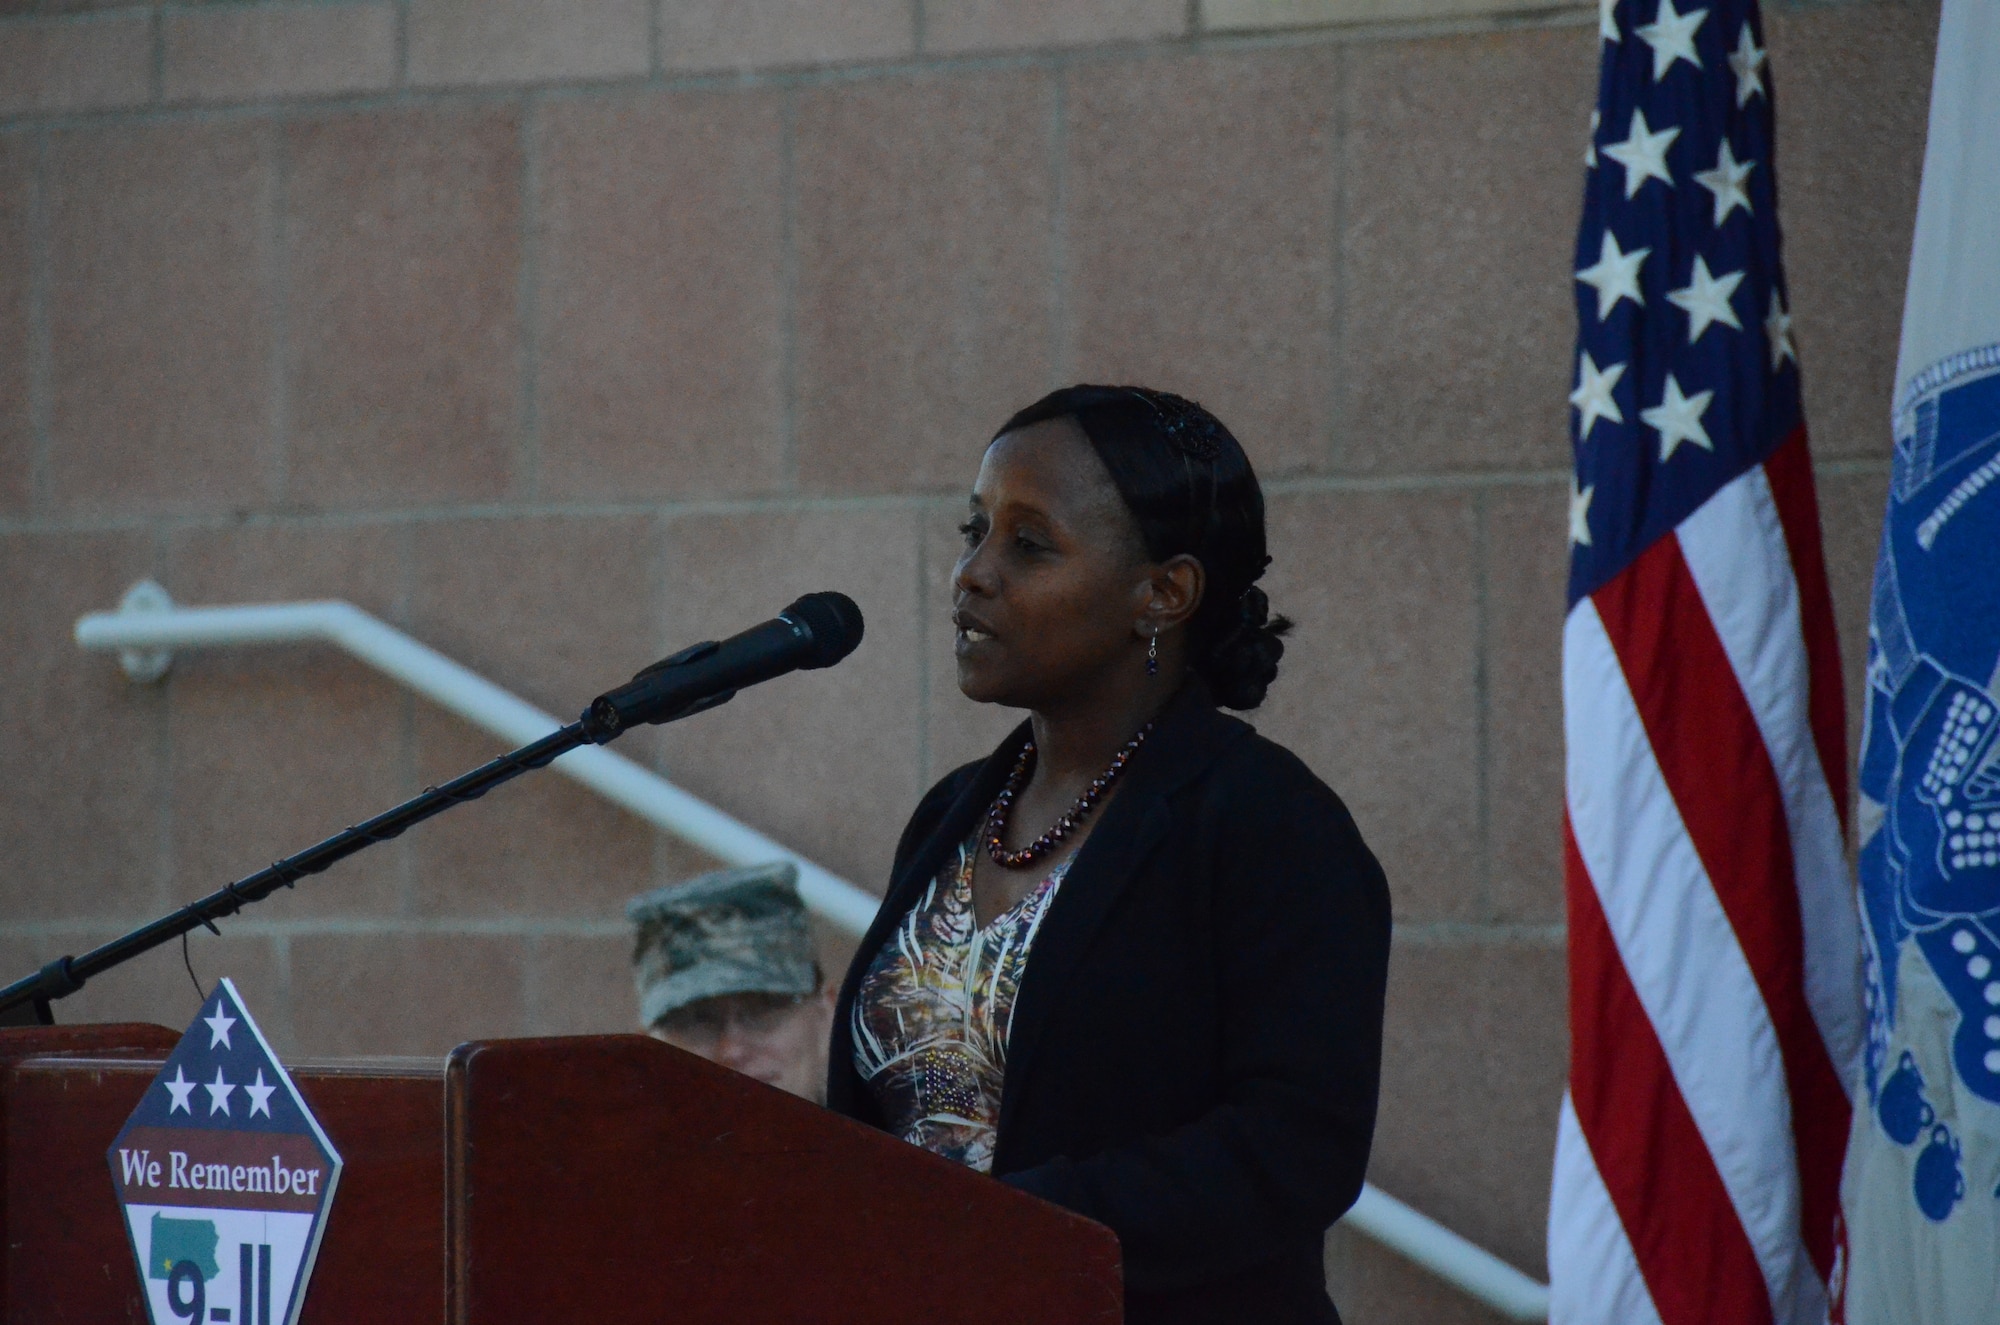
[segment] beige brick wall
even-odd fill
[[[1538,1273],[1554,1108],[1565,1070],[1558,687],[1574,218],[1595,69],[1590,14],[1440,0],[850,0],[525,0],[101,6],[78,0],[0,1],[0,976],[83,948],[485,758],[492,742],[326,649],[186,653],[163,686],[138,687],[70,641],[73,620],[151,575],[188,603],[342,596],[559,713],[682,642],[754,622],[801,590],[845,588],[868,612],[868,642],[842,669],[773,683],[722,711],[624,744],[697,792],[872,888],[919,790],[1005,725],[950,685],[944,587],[957,511],[983,436],[1017,404],[1070,379],[1137,378],[1198,395],[1241,433],[1270,488],[1274,602],[1302,624],[1263,724],[1343,793],[1389,868],[1398,915],[1377,1182]],[[621,900],[703,862],[561,780],[537,776],[373,851],[190,946],[200,976],[232,973],[288,1052],[435,1052],[470,1036],[624,1028],[631,1014]],[[1885,418],[1921,149],[1935,6],[1878,1],[1770,12],[1790,274],[1850,687],[1859,680],[1867,585],[1886,476]],[[1439,1322],[1487,1318],[1391,1256],[1342,1235],[1328,1262],[1356,1319]],[[64,1015],[186,1021],[195,1004],[178,952],[166,949],[86,989]]]

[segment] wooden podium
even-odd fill
[[[304,1061],[289,1069],[346,1164],[301,1316],[305,1325],[513,1325],[525,1321],[628,1323],[805,1321],[1120,1322],[1123,1313],[1117,1239],[1103,1227],[753,1081],[641,1036],[472,1042],[443,1060]],[[104,1154],[178,1037],[147,1024],[0,1029],[0,1227],[7,1234],[0,1276],[0,1319],[9,1325],[146,1321],[137,1275]]]

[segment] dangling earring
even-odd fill
[[[1158,674],[1157,631],[1150,638],[1145,664],[1146,674],[1150,677]]]

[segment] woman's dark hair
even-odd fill
[[[1262,492],[1249,460],[1231,432],[1201,405],[1170,393],[1137,387],[1078,385],[1056,391],[1011,417],[995,437],[1055,418],[1073,418],[1083,430],[1137,524],[1149,558],[1159,562],[1184,553],[1200,561],[1208,577],[1203,601],[1188,625],[1189,661],[1220,704],[1243,711],[1259,706],[1277,673],[1290,620],[1270,615],[1267,597],[1255,584],[1268,565]]]

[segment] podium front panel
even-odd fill
[[[958,1325],[1122,1321],[1122,1279],[1117,1238],[1094,1223],[845,1118],[643,1036],[480,1042],[456,1050],[447,1071],[448,1317],[455,1325],[514,1325],[527,1320],[588,1320],[594,1325],[808,1320],[851,1321],[949,1320]]]
[[[21,1058],[0,1071],[0,1109],[4,1109],[6,1274],[4,1319],[10,1325],[145,1323],[138,1272],[107,1168],[106,1152],[164,1061],[164,1051],[147,1055],[110,1058],[55,1056]],[[334,1064],[297,1063],[288,1069],[346,1163],[302,1313],[301,1325],[436,1325],[444,1315],[442,1062],[359,1060]]]

